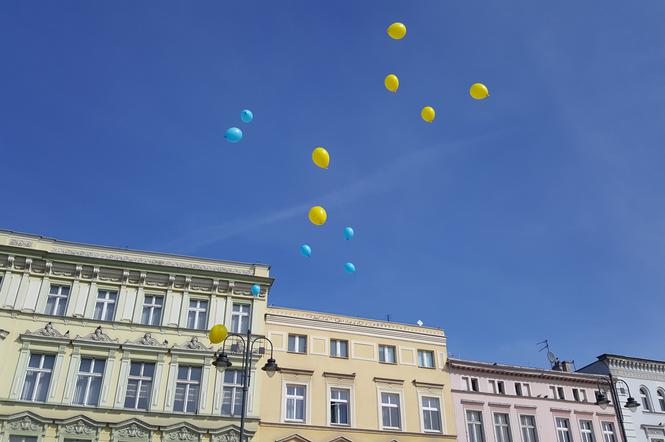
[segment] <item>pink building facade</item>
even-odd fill
[[[547,370],[453,359],[449,359],[448,366],[451,377],[452,394],[458,432],[458,441],[463,442],[622,442],[621,430],[612,405],[604,408],[595,404],[598,376],[565,371]]]

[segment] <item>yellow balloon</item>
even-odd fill
[[[218,324],[211,328],[209,335],[210,342],[214,344],[218,344],[222,342],[228,335],[228,330],[224,325]]]
[[[481,100],[486,98],[489,96],[489,92],[487,87],[484,84],[480,83],[474,83],[470,88],[470,94],[473,98],[477,100]]]
[[[397,76],[393,74],[389,74],[389,75],[385,77],[384,83],[386,88],[390,91],[392,92],[396,92],[399,86],[399,80]]]
[[[316,225],[322,225],[326,222],[327,218],[327,214],[324,208],[320,206],[315,206],[310,209],[309,214],[309,218],[310,222]]]
[[[392,38],[398,40],[402,39],[406,34],[407,30],[405,25],[402,23],[397,22],[390,25],[387,30],[388,35]]]
[[[422,109],[421,114],[422,119],[430,123],[435,119],[435,109],[429,106],[427,106]]]
[[[330,161],[330,157],[328,151],[322,147],[318,147],[313,150],[312,155],[312,159],[315,164],[319,167],[323,169],[327,169]]]

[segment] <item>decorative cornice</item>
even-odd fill
[[[41,417],[30,412],[24,412],[7,417],[7,428],[14,431],[33,432],[41,432],[45,424],[49,422],[48,420],[41,418]]]
[[[199,341],[199,338],[195,336],[189,340],[184,343],[173,347],[174,349],[189,350],[208,351],[212,351],[213,349],[212,347],[208,347]]]
[[[280,372],[284,374],[289,374],[300,375],[311,376],[314,374],[314,370],[297,369],[293,368],[289,368],[281,367]]]
[[[575,372],[564,372],[525,367],[486,363],[482,362],[453,359],[448,358],[447,366],[452,374],[460,374],[468,372],[511,376],[515,377],[564,382],[581,383],[589,385],[596,385],[598,381],[603,376],[594,374]]]
[[[161,430],[166,440],[181,441],[195,441],[200,440],[200,435],[204,434],[206,430],[199,428],[187,423],[182,423],[174,425],[166,427],[162,427]]]
[[[414,379],[412,382],[414,386],[418,387],[429,388],[442,389],[444,388],[444,384],[429,383],[424,382],[420,382]]]
[[[627,377],[637,377],[649,379],[653,379],[655,375],[657,380],[665,378],[665,361],[648,360],[644,359],[626,357],[615,355],[602,355],[599,359],[605,363],[613,374],[621,374]]]
[[[104,427],[105,423],[100,423],[81,415],[70,418],[58,420],[54,421],[58,426],[58,434],[92,436],[96,436],[99,428]]]
[[[228,425],[224,427],[216,430],[209,430],[213,442],[240,442],[240,436],[239,427],[235,425]],[[255,433],[254,431],[250,431],[245,428],[245,436],[250,436],[245,438],[245,442],[249,441]]]
[[[76,339],[74,340],[92,341],[100,343],[118,343],[118,338],[113,339],[108,335],[104,333],[101,326],[98,326],[95,331],[87,335],[82,337],[77,335]]]
[[[36,336],[52,338],[62,338],[69,339],[69,330],[64,335],[53,327],[52,322],[48,322],[43,328],[33,331],[26,330],[26,332],[22,335],[27,336]]]
[[[403,385],[404,381],[405,380],[398,379],[382,378],[378,377],[374,377],[373,380],[376,383],[395,384]]]
[[[356,373],[347,374],[337,373],[328,372],[324,372],[323,375],[325,377],[337,378],[342,379],[355,379],[356,375]]]
[[[167,339],[160,343],[157,339],[153,338],[151,333],[144,333],[144,336],[132,341],[128,340],[123,345],[127,344],[142,345],[140,346],[155,347],[159,348],[162,347],[167,347],[168,343]]]

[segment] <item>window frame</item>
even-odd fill
[[[307,354],[308,350],[308,335],[297,334],[289,333],[287,336],[287,352],[293,354]],[[304,347],[301,352],[298,344],[301,340],[297,338],[303,338],[302,340],[304,343]],[[294,350],[291,350],[290,345],[290,341],[291,337],[294,337]]]
[[[49,283],[49,291],[47,295],[46,304],[44,310],[44,314],[52,316],[57,316],[61,317],[66,316],[67,308],[68,307],[71,293],[71,285],[66,284],[62,283]],[[54,297],[56,298],[56,303],[53,308],[54,311],[50,312],[48,311],[49,305],[48,307],[49,300]],[[62,314],[55,313],[60,305],[63,298],[64,298],[64,306]],[[54,287],[59,287],[58,293],[54,294],[51,292]],[[61,293],[63,288],[67,288],[67,295],[62,295]]]
[[[494,430],[495,441],[500,442],[513,442],[513,438],[512,431],[511,427],[510,414],[505,412],[492,412],[492,422]],[[507,428],[507,440],[501,440],[498,436],[498,430],[503,428]],[[497,423],[497,416],[505,416],[506,420],[506,423]]]
[[[132,361],[130,359],[129,370],[127,374],[127,379],[125,383],[125,392],[122,410],[149,411],[152,398],[152,392],[154,384],[155,371],[158,365],[153,361],[138,360]],[[146,409],[138,408],[138,403],[140,399],[140,394],[142,383],[148,379],[148,377],[143,375],[146,364],[153,364],[153,372],[149,379],[150,381],[150,387],[147,391]],[[136,396],[134,400],[134,406],[130,408],[126,406],[127,396],[127,392],[130,380],[137,380],[138,382],[136,390]],[[131,375],[131,364],[141,364],[140,375]]]
[[[522,442],[539,442],[539,434],[537,426],[537,420],[536,415],[526,414],[518,414],[520,429],[521,436],[522,438]],[[527,439],[524,434],[525,429],[528,430],[532,428],[535,440],[526,440],[531,439],[530,435]],[[533,425],[529,424],[524,426],[523,420],[522,422],[522,417],[527,417],[533,419]]]
[[[470,409],[464,408],[464,414],[465,430],[467,434],[467,440],[470,442],[486,442],[485,427],[484,425],[483,410],[474,409]],[[469,424],[473,424],[475,428],[479,428],[480,434],[480,440],[476,440],[475,436],[478,431],[474,430],[474,436],[472,440],[471,435],[469,428]],[[469,413],[477,413],[480,420],[471,422],[469,419]]]
[[[383,364],[398,365],[397,350],[397,346],[393,345],[385,344],[378,344],[378,362]],[[386,360],[385,356],[388,349],[393,349],[393,357],[394,361],[392,362]],[[383,356],[384,360],[380,360]],[[382,350],[383,347],[383,352]]]
[[[190,330],[203,330],[207,329],[207,325],[209,313],[210,305],[210,301],[208,298],[198,297],[191,297],[188,301],[186,323],[186,328]],[[192,326],[190,326],[190,313],[195,312],[194,319]],[[199,324],[200,312],[204,312],[204,315]],[[205,303],[206,307],[202,311],[201,307],[201,303]],[[194,307],[192,305],[193,301],[198,304]]]
[[[642,406],[644,411],[650,412],[654,412],[653,403],[651,398],[649,389],[646,386],[642,385],[639,388],[640,397]]]
[[[55,368],[56,359],[57,355],[45,352],[30,352],[28,355],[28,359],[25,372],[22,379],[21,392],[19,397],[21,401],[36,403],[46,403],[48,399],[48,396]],[[48,383],[46,386],[46,396],[43,401],[37,401],[35,398],[43,373],[49,373]],[[24,399],[24,391],[27,377],[30,372],[34,372],[37,373],[30,399]],[[40,355],[40,360],[39,367],[30,367],[30,360],[33,355]],[[49,356],[54,358],[52,368],[48,369],[43,369],[45,358]]]
[[[240,399],[242,396],[243,380],[244,372],[240,369],[226,369],[222,374],[222,403],[220,412],[221,416],[234,418],[241,416],[242,410],[235,411],[236,395],[240,395]],[[231,412],[230,414],[225,414],[224,409],[225,397],[224,392],[227,388],[232,390],[230,402]],[[226,374],[230,372],[234,372],[234,383],[226,382]],[[243,408],[241,403],[239,408]],[[239,401],[242,402],[242,399]]]
[[[506,395],[505,381],[501,380],[493,379],[489,379],[488,382],[492,389],[492,393],[496,395]]]
[[[579,419],[578,425],[580,432],[580,438],[581,442],[597,442],[595,435],[595,432],[593,426],[593,421],[589,419]],[[590,428],[583,428],[583,424],[588,424]],[[590,435],[590,439],[586,438],[585,435]]]
[[[615,426],[613,422],[607,421],[601,421],[601,431],[603,438],[603,442],[617,442],[617,438],[615,430]]]
[[[555,416],[555,431],[557,439],[557,442],[573,442],[574,440],[572,434],[572,430],[570,422],[570,418]],[[566,440],[561,440],[559,436],[564,433],[559,431],[565,430]],[[559,421],[568,423],[566,427],[559,427]]]
[[[97,321],[105,321],[110,322],[114,321],[117,313],[117,309],[119,294],[119,290],[113,288],[109,288],[99,287],[97,291],[93,313],[93,319]],[[100,314],[100,318],[94,317],[96,316],[97,306],[100,302],[104,304],[103,305],[102,310]],[[104,318],[107,316],[109,305],[113,306],[111,317],[108,319]],[[106,294],[105,298],[100,298],[100,294],[104,291]],[[109,295],[112,293],[116,294],[112,301]]]
[[[310,387],[309,383],[300,382],[294,381],[295,382],[285,380],[283,383],[283,393],[284,397],[283,402],[283,413],[282,420],[284,423],[307,424],[309,423],[310,413],[310,402],[309,397]],[[304,387],[304,393],[302,397],[304,418],[302,419],[288,418],[288,402],[289,398],[297,399],[301,397],[293,395],[291,397],[288,394],[288,386]],[[294,410],[294,415],[296,414],[297,406]]]
[[[162,324],[163,317],[165,306],[166,297],[162,294],[154,293],[145,293],[142,305],[141,316],[141,325],[157,326],[161,326]],[[157,298],[161,298],[162,304],[158,306],[159,308],[159,316],[156,323],[151,322],[153,317],[154,311],[158,305],[154,303]],[[143,322],[143,317],[147,308],[151,309],[150,310],[149,319],[148,323]],[[152,298],[152,303],[147,305],[146,301],[148,298]]]
[[[660,412],[665,412],[665,389],[659,387],[658,389],[657,387],[657,397],[660,409]]]
[[[231,306],[231,331],[235,333],[246,333],[249,328],[250,330],[252,323],[252,304],[245,302],[233,302]],[[246,314],[243,312],[235,312],[234,309],[236,306],[243,307],[248,307],[248,311]],[[238,331],[233,326],[233,321],[234,317],[239,317],[238,324]],[[243,318],[246,318],[247,323],[245,329],[243,326]]]
[[[420,394],[419,392],[418,396],[420,412],[421,428],[422,433],[435,434],[443,434],[445,427],[443,412],[442,413],[443,405],[443,399],[440,395],[430,394]],[[423,398],[431,399],[435,399],[438,403],[438,409],[436,410],[438,413],[438,421],[440,426],[440,430],[429,429],[425,428],[425,408],[423,404]],[[428,410],[431,414],[432,409],[428,407]]]
[[[348,359],[349,357],[349,340],[337,339],[331,338],[329,344],[329,356],[333,358]],[[342,345],[340,344],[345,344],[345,355],[339,354],[341,353]],[[335,348],[335,353],[337,354],[333,354],[333,348]]]
[[[93,356],[81,356],[79,363],[79,367],[76,373],[76,380],[74,386],[74,393],[72,397],[72,404],[74,405],[86,407],[98,407],[101,400],[101,391],[102,393],[104,375],[107,368],[107,359],[104,359]],[[100,385],[99,394],[94,404],[88,404],[87,401],[90,391],[93,378],[99,378]],[[75,402],[76,386],[81,377],[86,377],[86,386],[83,398],[83,403],[79,403]],[[81,366],[84,359],[91,359],[90,369],[93,371],[87,372],[81,372]],[[102,361],[104,365],[101,373],[94,372],[94,368],[97,362]]]
[[[417,351],[417,363],[419,368],[436,369],[435,353],[433,350],[419,349]],[[431,355],[431,366],[425,364],[426,360],[425,355]],[[421,365],[421,360],[423,361]],[[422,358],[421,357],[422,354]]]
[[[394,431],[403,431],[404,423],[404,405],[402,391],[393,390],[389,389],[379,389],[378,393],[379,425],[381,430]],[[399,427],[392,427],[384,425],[383,416],[383,409],[384,405],[382,396],[384,394],[393,395],[397,396],[399,402],[397,406],[399,422]],[[386,404],[391,408],[396,408],[392,406],[394,404]]]
[[[351,427],[353,422],[352,415],[353,389],[348,385],[328,385],[328,425],[335,427]],[[332,410],[333,400],[339,403],[343,403],[343,401],[338,399],[334,400],[332,396],[333,390],[344,390],[348,392],[348,400],[346,401],[347,413],[347,423],[337,423],[332,421]]]
[[[174,413],[193,415],[197,415],[199,412],[202,384],[203,372],[203,367],[196,365],[183,364],[183,365],[178,364],[177,369],[174,389],[173,410]],[[195,410],[191,411],[187,409],[188,399],[190,388],[193,384],[198,387],[195,403]],[[185,389],[183,403],[183,410],[176,410],[176,396],[179,383],[180,384],[184,384]],[[195,381],[191,379],[193,369],[199,368],[199,379]],[[180,379],[180,370],[183,368],[187,368],[187,379]]]

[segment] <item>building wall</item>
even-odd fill
[[[604,441],[601,422],[611,422],[614,428],[615,440],[620,441],[621,437],[617,419],[612,406],[604,409],[594,404],[597,379],[593,376],[491,364],[468,361],[450,360],[449,364],[458,433],[458,441],[463,442],[470,441],[467,411],[480,411],[482,415],[483,430],[486,442],[497,441],[494,423],[496,413],[508,414],[512,441],[523,441],[520,420],[521,415],[534,416],[539,440],[543,442],[557,441],[556,418],[569,419],[571,440],[575,442],[581,441],[580,420],[591,421],[595,441]],[[467,386],[472,378],[477,380],[478,391],[470,391]],[[502,380],[504,393],[496,393],[491,381],[495,384]],[[559,386],[563,389],[564,399],[559,399]],[[579,401],[574,398],[572,389],[577,389]],[[521,396],[517,394],[516,383],[521,385]],[[555,387],[556,397],[552,391],[551,387]]]
[[[267,266],[226,262],[130,251],[69,243],[0,231],[0,354],[4,356],[0,369],[0,441],[7,441],[10,435],[35,435],[40,442],[70,438],[88,440],[145,440],[232,441],[237,435],[238,417],[222,416],[224,373],[212,366],[215,350],[207,339],[207,328],[219,322],[231,329],[233,304],[250,305],[253,331],[262,334],[267,292],[272,284]],[[91,357],[106,360],[98,406],[81,406],[72,404],[81,359]],[[123,407],[131,361],[155,363],[149,408],[145,411],[128,410]],[[30,356],[36,354],[53,355],[55,360],[45,402],[35,402],[22,398]],[[195,412],[186,414],[173,411],[178,370],[182,365],[201,368],[200,390]],[[117,293],[114,318],[107,321],[93,318],[98,290],[111,290]],[[163,295],[162,319],[155,325],[143,325],[141,320],[145,295]],[[187,327],[189,300],[207,300],[208,308],[201,329],[195,330]],[[48,314],[49,293],[54,285],[68,286],[69,291],[63,315]],[[256,431],[260,404],[259,383],[253,383],[248,404],[248,430]],[[255,283],[262,286],[262,294],[257,297],[251,296],[250,287]],[[240,366],[240,356],[231,353],[235,368]],[[253,363],[262,364],[258,356]]]
[[[262,441],[297,441],[326,442],[335,440],[346,441],[427,441],[454,440],[456,432],[450,393],[450,380],[445,368],[447,356],[444,334],[441,330],[296,310],[269,307],[266,317],[267,335],[275,345],[275,357],[282,371],[270,377],[260,372],[264,398],[260,410],[261,421],[257,437]],[[329,395],[332,386],[351,390],[350,426],[331,425]],[[401,401],[401,428],[397,430],[382,429],[379,399],[380,392],[394,392],[399,394]],[[288,422],[286,415],[286,384],[301,384],[307,386],[306,414],[304,422]],[[435,433],[426,432],[423,425],[420,403],[422,396],[439,398],[443,431]],[[380,363],[378,353],[379,344],[396,346],[397,364]],[[307,351],[304,355],[288,351],[289,335],[306,335]],[[348,341],[348,358],[339,358],[330,356],[331,339]],[[435,368],[422,368],[418,366],[418,349],[434,352]]]

